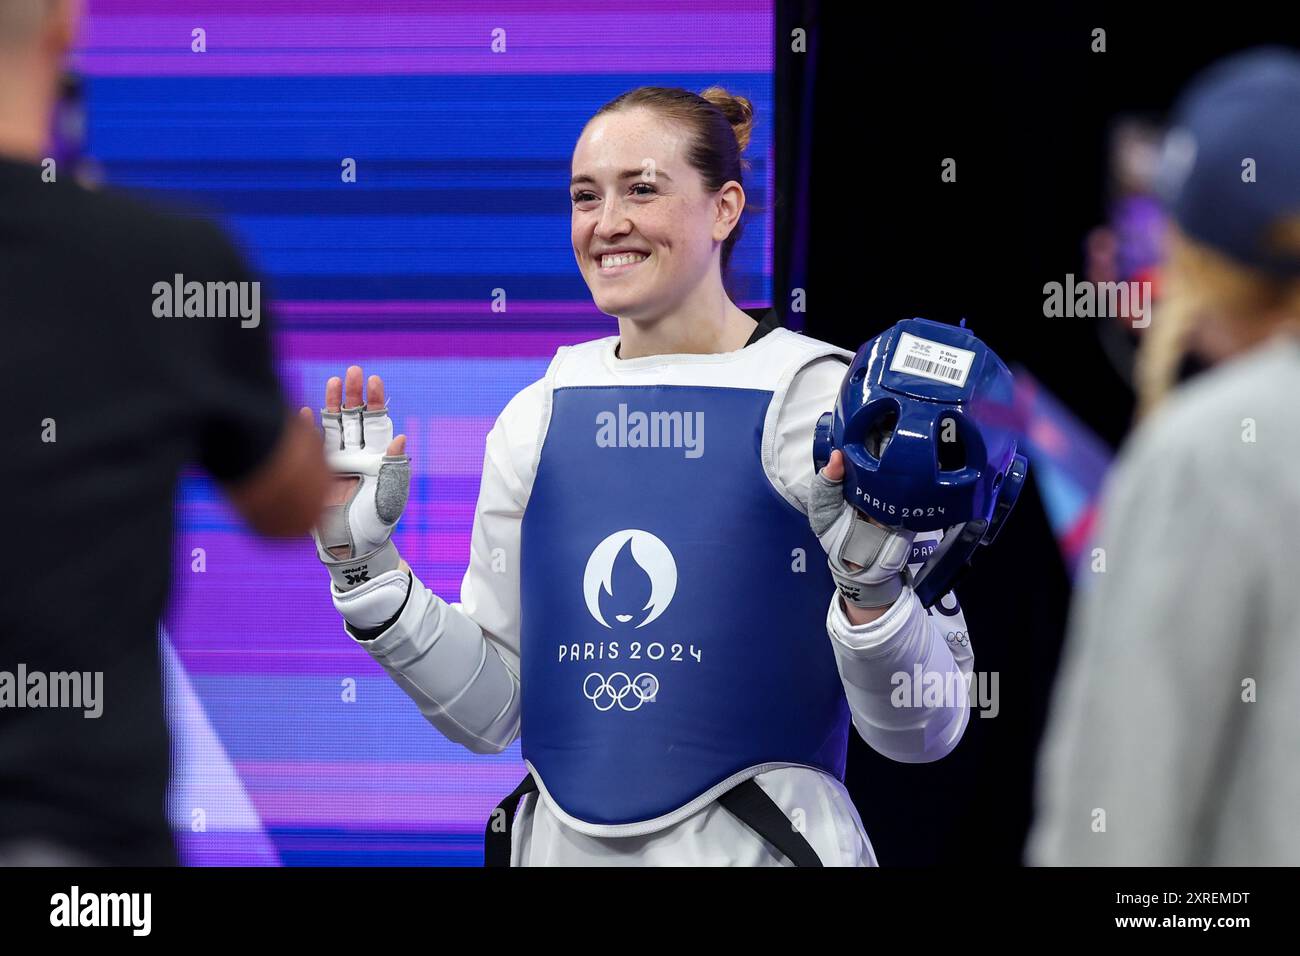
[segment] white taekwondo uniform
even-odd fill
[[[746,408],[758,409],[752,438],[741,434],[736,448],[752,447],[756,478],[774,507],[805,516],[812,474],[812,433],[820,414],[833,408],[851,353],[780,327],[736,352],[617,358],[617,335],[559,349],[544,378],[517,393],[502,411],[488,437],[469,560],[459,602],[447,604],[411,574],[411,590],[398,620],[372,641],[358,641],[417,703],[426,718],[450,739],[477,753],[500,753],[522,734],[522,570],[542,575],[548,559],[536,549],[530,562],[521,559],[523,528],[542,462],[555,468],[559,451],[542,456],[559,394],[590,400],[601,387],[608,395],[711,395],[724,402],[758,396]],[[825,865],[876,865],[876,857],[832,755],[827,766],[798,755],[748,763],[682,801],[614,821],[568,811],[594,792],[580,774],[599,773],[592,762],[539,774],[530,761],[541,792],[526,794],[520,803],[512,834],[512,865],[792,865],[716,800],[720,791],[751,777],[794,823]],[[876,752],[903,763],[941,759],[958,744],[970,715],[966,691],[974,660],[964,619],[952,593],[928,613],[907,586],[882,618],[852,627],[826,572],[824,613],[808,616],[799,656],[817,656],[825,646],[852,725]],[[707,637],[659,663],[657,672],[638,674],[618,703],[648,699],[641,711],[667,713],[676,679],[684,692],[702,660],[719,660]],[[722,567],[679,577],[673,569],[678,597],[665,600],[684,603],[692,593],[742,617],[748,601],[772,601],[766,613],[776,613],[785,586],[755,588],[755,595],[730,585]],[[601,663],[574,643],[569,662],[579,670],[563,670],[550,651],[565,639],[551,640],[543,633],[547,622],[534,612],[534,647],[547,640],[544,664],[578,688],[581,673]],[[900,675],[961,689],[938,700],[905,694],[909,706],[898,706]],[[609,598],[610,566],[603,567],[604,590],[595,598],[589,580],[584,611],[588,629],[613,631],[599,603]],[[730,437],[700,428],[700,461]],[[593,672],[582,686],[600,694],[618,676]],[[826,562],[824,550],[807,550],[807,571],[822,574]],[[608,495],[611,489],[562,486],[577,503],[586,495]],[[797,721],[801,707],[771,707],[774,722]],[[691,449],[657,449],[673,456],[673,468],[687,467]],[[551,765],[564,764],[565,737],[550,742]],[[638,739],[632,732],[600,760],[614,760]],[[627,443],[627,412],[605,437]],[[656,535],[627,531],[624,537],[644,534],[630,545],[634,556]],[[738,430],[723,417],[723,405],[710,406],[711,422]],[[668,622],[662,593],[645,603]],[[601,716],[621,721],[635,717],[622,705]],[[942,532],[919,534],[914,558]],[[625,792],[630,810],[651,805],[639,802],[637,792]],[[697,504],[683,485],[679,501],[683,508]],[[645,656],[635,664],[607,664],[654,670]],[[582,605],[580,571],[570,590]],[[677,565],[691,560],[681,546],[673,552]],[[625,786],[654,790],[654,778]],[[755,628],[752,647],[759,656],[764,648]],[[595,713],[592,693],[578,703]],[[523,733],[525,757],[530,757],[528,733]],[[738,555],[737,578],[746,581]]]

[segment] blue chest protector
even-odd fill
[[[748,768],[770,763],[804,764],[843,778],[850,715],[824,620],[835,588],[820,544],[803,515],[770,486],[760,456],[764,419],[773,393],[757,389],[657,386],[557,387],[536,477],[522,522],[521,591],[522,751],[555,802],[569,815],[594,825],[645,822],[670,813]]]

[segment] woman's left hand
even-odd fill
[[[842,485],[844,474],[842,451],[835,449],[827,465],[813,476],[810,493],[809,514],[810,525],[827,552],[829,565],[838,589],[846,602],[860,608],[878,608],[892,604],[904,586],[904,574],[915,536],[915,532],[885,527],[850,505],[844,497]]]

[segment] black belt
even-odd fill
[[[794,828],[782,810],[753,779],[749,778],[722,795],[718,802],[759,836],[799,867],[822,867],[822,862],[803,834]],[[491,815],[485,828],[484,867],[510,867],[513,823],[519,800],[525,795],[538,790],[535,780],[529,773],[512,793],[499,803]]]
[[[537,792],[538,788],[532,774],[528,773],[512,793],[499,803],[490,816],[485,829],[484,854],[484,867],[507,867],[511,865],[512,830],[518,802],[525,794]]]

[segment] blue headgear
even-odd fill
[[[916,318],[902,321],[861,346],[845,377],[834,411],[825,413],[817,423],[813,460],[818,471],[828,462],[832,449],[842,449],[845,467],[844,492],[847,502],[884,525],[918,532],[942,529],[947,533],[911,583],[924,606],[930,607],[949,591],[978,546],[991,544],[1014,505],[1027,473],[1027,459],[1017,452],[1017,430],[1012,413],[1013,381],[1010,371],[991,349],[963,328]]]

